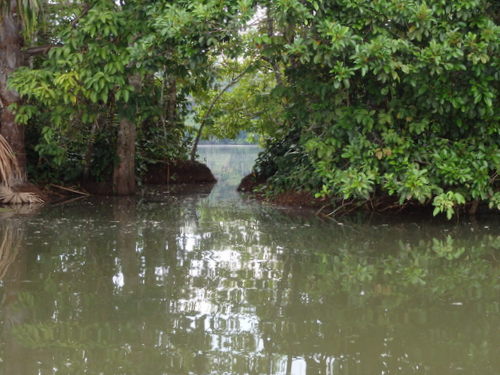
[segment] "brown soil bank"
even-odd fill
[[[113,186],[112,182],[100,181],[101,182],[91,181],[86,180],[88,181],[82,181],[80,184],[83,189],[87,192],[93,195],[101,195],[108,196],[113,195]]]
[[[158,185],[169,184],[211,184],[217,181],[211,171],[206,165],[196,161],[183,160],[179,160],[168,163],[158,163],[150,165],[144,177],[144,182],[147,184],[154,184]]]
[[[282,206],[310,208],[319,208],[323,206],[327,203],[327,200],[323,198],[321,199],[315,198],[312,193],[305,191],[287,191],[275,195],[269,198],[265,198],[260,194],[255,194],[256,198],[264,199],[269,202],[275,204]],[[264,184],[267,180],[265,178],[258,176],[252,173],[244,177],[240,183],[237,190],[243,192],[255,193],[254,189],[259,186]]]
[[[257,174],[251,173],[243,178],[240,183],[237,189],[237,191],[242,192],[253,192],[254,188],[266,182],[266,179],[256,175]]]
[[[189,184],[193,185],[212,184],[217,181],[210,170],[206,165],[196,161],[181,160],[169,162],[160,162],[149,165],[147,170],[143,178],[143,183],[151,185],[166,185]],[[112,182],[103,182],[85,181],[80,184],[84,190],[94,195],[113,195]]]
[[[267,196],[257,190],[258,186],[263,186],[266,182],[265,178],[260,178],[254,174],[250,174],[243,178],[237,191],[250,193],[258,199],[264,200],[272,204],[289,207],[319,209],[316,213],[331,216],[342,216],[357,211],[367,211],[390,215],[399,215],[405,212],[405,214],[424,214],[428,217],[432,217],[433,207],[429,205],[423,205],[416,201],[408,202],[404,204],[400,204],[396,197],[386,196],[381,196],[369,202],[364,202],[346,201],[337,206],[333,205],[329,198],[316,198],[312,193],[305,191],[295,191],[291,190]],[[471,215],[480,214],[489,214],[493,212],[486,204],[478,205],[477,202],[471,202],[459,208],[458,213]]]
[[[270,199],[271,202],[282,206],[296,207],[309,208],[319,208],[324,206],[328,203],[326,199],[322,198],[315,198],[313,194],[309,192],[305,191],[286,191],[288,192],[279,193],[275,196]]]
[[[149,166],[144,178],[145,184],[158,185],[168,185],[178,186],[171,191],[177,194],[203,193],[207,194],[211,191],[213,184],[217,181],[210,170],[205,164],[195,161],[178,160],[170,163],[157,163]],[[56,202],[74,196],[83,196],[87,193],[94,195],[100,195],[109,196],[114,195],[112,182],[108,181],[97,182],[88,180],[80,182],[79,187],[66,187],[55,185],[48,185],[44,191],[37,186],[29,183],[21,184],[9,187],[8,195],[4,197],[7,201],[17,202],[19,194],[31,194],[40,198],[45,202]]]

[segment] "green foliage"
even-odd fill
[[[27,105],[17,109],[17,122],[37,125],[29,131],[34,144],[29,144],[29,153],[44,163],[53,174],[47,178],[69,179],[68,170],[72,170],[71,179],[80,172],[98,179],[108,179],[116,161],[115,148],[117,130],[121,117],[132,119],[137,129],[138,169],[143,170],[147,162],[184,157],[187,150],[183,120],[187,112],[186,98],[195,87],[207,85],[213,78],[207,53],[239,28],[241,21],[235,14],[239,2],[199,1],[178,1],[167,4],[151,1],[132,0],[121,2],[107,0],[67,6],[55,7],[49,18],[50,41],[57,40],[57,44],[32,67],[20,69],[10,78],[10,83],[27,101]]]
[[[450,192],[440,194],[435,197],[433,203],[435,207],[433,214],[435,216],[440,213],[446,213],[447,218],[451,219],[455,211],[455,206],[465,203],[465,198],[459,193],[448,191]]]
[[[243,131],[258,134],[262,137],[267,138],[273,136],[282,124],[280,120],[283,118],[283,107],[276,102],[277,98],[273,93],[276,83],[273,74],[263,65],[257,70],[257,65],[252,58],[247,58],[244,62],[237,59],[226,59],[216,64],[215,74],[217,79],[213,86],[207,90],[201,90],[195,93],[195,121],[200,124],[205,118],[206,124],[203,134],[205,138],[213,137],[234,139]]]
[[[272,138],[267,141],[265,150],[258,156],[254,170],[256,174],[262,178],[268,178],[268,184],[265,188],[273,187],[267,192],[271,195],[277,192],[282,192],[293,189],[300,190],[312,190],[321,183],[320,176],[314,172],[314,168],[310,163],[306,152],[299,143],[299,130],[291,130],[287,135],[278,134],[277,138]]]
[[[48,54],[36,67],[19,69],[10,80],[10,85],[29,101],[29,107],[22,107],[17,112],[17,121],[21,123],[37,124],[36,128],[28,131],[38,135],[37,144],[31,146],[51,172],[46,171],[50,175],[38,175],[44,179],[49,178],[70,179],[81,173],[88,162],[85,158],[86,152],[92,152],[93,172],[100,172],[113,166],[114,143],[100,150],[98,139],[106,138],[113,139],[114,129],[117,123],[116,108],[122,108],[128,101],[132,89],[127,80],[127,75],[135,72],[125,71],[130,59],[127,49],[126,40],[130,31],[124,27],[125,17],[124,12],[119,12],[113,2],[105,1],[93,5],[78,21],[77,25],[66,24],[66,27],[60,27],[55,37],[59,39],[61,45],[50,50]],[[124,41],[117,42],[117,35],[123,36]]]
[[[267,3],[267,24],[272,23],[274,30],[262,28],[259,42],[263,56],[267,50],[283,65],[287,82],[274,90],[280,94],[286,115],[285,126],[300,129],[300,136],[296,144],[308,153],[303,165],[312,165],[321,184],[314,187],[318,196],[330,196],[338,203],[345,200],[398,202],[399,206],[408,204],[435,205],[435,214],[444,213],[450,218],[457,207],[478,200],[496,208],[499,184],[500,122],[498,81],[500,77],[500,30],[493,3],[485,0],[428,3],[421,1],[400,2],[389,0],[375,2],[349,0],[334,4],[321,0],[305,2],[296,1]],[[276,178],[294,180],[289,168],[275,170]],[[290,187],[299,185],[290,180]]]
[[[449,215],[474,201],[495,208],[499,207],[500,135],[499,91],[500,37],[497,6],[488,0],[463,0],[452,2],[346,0],[333,3],[323,0],[250,1],[182,0],[167,2],[132,0],[119,2],[106,0],[48,6],[47,34],[40,34],[40,43],[58,41],[46,57],[35,59],[32,67],[18,70],[9,82],[26,100],[26,105],[16,108],[18,122],[37,125],[28,138],[35,140],[28,153],[54,170],[93,171],[105,176],[115,163],[114,144],[121,117],[132,119],[138,131],[139,170],[149,161],[184,156],[187,150],[185,119],[189,112],[202,127],[204,137],[235,137],[243,131],[262,134],[268,146],[255,169],[269,180],[268,189],[307,189],[336,203],[348,201],[377,205],[434,205],[436,213]]]

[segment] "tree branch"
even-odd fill
[[[31,56],[42,55],[46,54],[53,48],[59,47],[63,45],[61,44],[50,44],[52,45],[48,45],[31,47],[24,49],[23,52],[26,55]]]
[[[214,98],[210,104],[209,108],[205,113],[201,121],[191,152],[190,158],[193,162],[195,160],[198,144],[201,138],[202,131],[212,111],[216,104],[225,92],[240,80],[240,79],[254,66],[250,65],[230,81]]]
[[[74,19],[71,23],[71,25],[74,29],[77,26],[79,21],[88,14],[88,12],[92,9],[93,5],[87,4],[86,3],[84,7],[82,10],[81,14]]]

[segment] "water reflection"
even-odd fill
[[[14,219],[6,221],[0,221],[0,278],[2,297],[1,295],[0,312],[2,323],[2,330],[3,338],[2,342],[4,349],[2,358],[3,368],[7,374],[20,374],[29,373],[30,366],[24,360],[31,352],[29,348],[21,344],[16,338],[14,332],[16,328],[23,325],[29,320],[30,310],[23,302],[27,296],[23,291],[22,282],[26,278],[27,270],[27,252],[23,245],[24,241],[24,228],[22,219]],[[8,213],[4,213],[4,217],[12,216]],[[29,210],[24,210],[23,213],[29,213]]]
[[[232,146],[221,146],[201,145],[198,152],[200,161],[208,163],[219,183],[214,188],[208,200],[219,205],[223,202],[231,201],[236,204],[240,202],[241,198],[236,189],[244,176],[250,173],[257,155],[262,150],[257,146],[246,145]]]
[[[329,223],[307,215],[298,216],[270,207],[235,200],[218,202],[212,195],[196,194],[155,199],[93,200],[46,209],[21,221],[6,218],[0,227],[0,239],[16,254],[0,290],[3,294],[2,315],[4,329],[0,349],[2,373],[11,374],[308,374],[495,374],[499,367],[499,271],[500,229],[498,217],[474,224],[423,223]]]

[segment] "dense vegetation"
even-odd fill
[[[434,206],[434,214],[444,213],[450,218],[460,207],[475,212],[481,203],[500,210],[500,115],[498,103],[500,70],[500,5],[490,0],[425,1],[415,0],[308,0],[250,1],[180,0],[167,2],[147,0],[47,2],[36,0],[24,2],[12,1],[2,8],[3,30],[9,17],[18,20],[18,38],[0,40],[0,46],[18,43],[19,64],[9,68],[10,90],[1,84],[5,79],[0,73],[0,92],[18,93],[22,98],[2,95],[2,133],[20,156],[24,142],[28,152],[28,170],[37,180],[113,180],[115,194],[134,193],[136,180],[152,161],[183,158],[195,153],[200,136],[236,137],[243,131],[259,134],[265,141],[266,149],[258,161],[254,172],[267,180],[264,190],[275,193],[292,190],[304,190],[328,199],[337,210],[365,205],[378,210],[411,205]],[[186,119],[194,119],[201,129],[196,135]],[[26,142],[17,135],[24,124],[28,124]],[[22,16],[13,13],[18,4]],[[35,22],[42,13],[45,21]],[[10,111],[16,114],[14,125]]]
[[[338,206],[368,202],[371,207],[384,209],[394,203],[398,206],[416,203],[434,205],[435,213],[444,212],[450,217],[458,204],[471,203],[471,211],[475,210],[479,202],[488,202],[490,206],[500,208],[500,194],[498,190],[500,159],[500,117],[498,98],[500,35],[498,4],[488,1],[348,1],[302,1],[272,2],[267,13],[275,31],[269,38],[263,37],[263,50],[284,65],[287,83],[278,87],[281,101],[285,103],[286,126],[282,135],[270,146],[260,162],[260,172],[271,177],[271,185],[278,189],[308,189],[322,196],[333,197]]]
[[[150,1],[109,1],[43,2],[33,2],[30,9],[44,6],[45,27],[37,29],[37,50],[44,54],[31,59],[30,66],[17,67],[8,84],[25,99],[21,107],[18,101],[10,101],[8,109],[15,111],[17,125],[27,124],[28,169],[37,179],[74,181],[79,179],[112,180],[116,194],[129,194],[135,192],[135,180],[148,162],[186,157],[188,146],[183,120],[188,108],[187,98],[191,93],[209,86],[213,79],[212,64],[209,52],[216,51],[220,44],[230,37],[236,38],[240,26],[246,21],[236,2],[202,2],[178,1],[169,3]],[[15,10],[12,6],[3,19]]]

